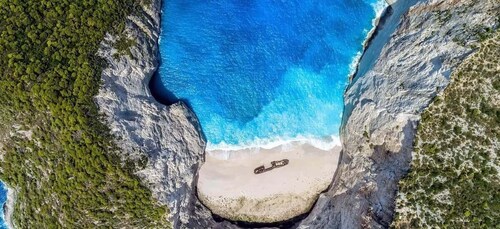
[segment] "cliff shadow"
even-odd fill
[[[180,102],[184,103],[195,117],[197,123],[199,123],[198,118],[191,105],[189,101],[185,99],[176,97],[172,92],[168,90],[164,83],[161,81],[161,77],[157,69],[148,82],[148,86],[151,94],[155,100],[162,105],[169,106],[174,104]],[[201,125],[199,125],[201,138],[206,142],[206,136]],[[160,64],[161,66],[161,59]]]
[[[173,104],[181,100],[173,94],[173,93],[168,90],[161,80],[160,74],[159,74],[157,69],[153,75],[150,80],[148,84],[151,94],[157,102],[158,102],[164,105],[168,106]],[[188,101],[183,101],[186,102]]]
[[[395,2],[385,9],[381,16],[373,33],[366,43],[366,46],[363,53],[356,70],[346,90],[348,90],[359,78],[364,76],[374,65],[381,54],[385,45],[388,43],[392,36],[399,26],[402,18],[412,6],[423,0],[401,0]]]
[[[148,86],[151,94],[156,101],[166,106],[169,106],[174,104],[178,102],[182,102],[187,105],[187,106],[190,110],[194,112],[192,107],[190,103],[187,99],[177,97],[174,93],[172,93],[162,81],[159,72],[159,67],[154,73],[150,79],[148,83]],[[159,60],[159,65],[157,66],[162,66],[162,62],[163,61]]]
[[[212,217],[214,221],[220,223],[227,222],[231,225],[237,226],[238,228],[247,229],[257,229],[261,228],[272,229],[292,229],[297,228],[297,227],[303,219],[304,219],[309,215],[310,211],[308,212],[300,215],[287,220],[278,222],[270,223],[258,223],[254,222],[236,221],[229,220],[213,213],[212,212]],[[317,203],[315,202],[313,206]]]

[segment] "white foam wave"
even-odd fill
[[[388,7],[388,5],[386,1],[384,0],[380,0],[371,4],[376,14],[376,17],[379,18],[382,14],[386,7]]]
[[[371,5],[375,13],[375,17],[372,20],[372,27],[368,32],[364,42],[363,41],[363,45],[365,45],[366,41],[371,37],[376,28],[383,13],[385,9],[389,6],[385,0],[378,0],[377,2],[371,3]]]
[[[161,44],[163,31],[163,26],[160,26],[159,30],[158,43],[156,44]],[[160,11],[160,20],[163,24],[163,17],[164,11],[162,6],[162,9]]]
[[[311,145],[319,149],[324,150],[328,150],[332,149],[337,146],[341,146],[341,142],[339,137],[332,135],[333,136],[326,137],[322,139],[313,137],[298,136],[294,138],[286,139],[279,137],[271,140],[267,139],[258,139],[249,144],[245,144],[239,145],[228,144],[224,142],[216,144],[213,144],[209,142],[207,144],[206,151],[232,151],[248,149],[259,149],[257,148],[271,149],[279,146],[286,147],[292,145],[292,143],[307,144]]]
[[[385,0],[380,0],[371,4],[371,5],[375,13],[375,17],[372,20],[372,28],[369,30],[365,30],[366,34],[367,34],[366,38],[363,40],[362,44],[364,49],[366,48],[367,42],[373,34],[374,33],[379,21],[381,16],[385,9],[389,6]],[[362,56],[362,52],[358,52],[353,58],[350,65],[349,66],[349,78],[353,77],[355,73]]]
[[[362,52],[358,52],[353,58],[349,66],[349,76],[350,76],[349,78],[355,74],[357,67],[362,56]]]

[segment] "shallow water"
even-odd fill
[[[343,94],[353,62],[362,50],[362,44],[376,16],[376,5],[384,2],[379,0],[244,0],[172,0],[164,2],[162,20],[162,32],[160,42],[161,64],[159,70],[161,83],[170,91],[156,92],[165,96],[187,101],[198,117],[210,148],[218,149],[233,145],[262,144],[293,139],[322,139],[329,141],[337,139],[343,106]]]

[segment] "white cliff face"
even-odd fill
[[[387,3],[391,5],[397,2],[397,0],[386,0]]]
[[[400,6],[409,2],[398,1],[393,6],[393,13],[381,27],[361,61],[358,73],[345,93],[345,111],[341,137],[343,145],[343,152],[340,165],[333,184],[329,191],[321,196],[311,214],[300,224],[299,228],[387,228],[392,221],[394,210],[394,203],[398,182],[408,171],[411,160],[412,144],[421,112],[427,107],[433,98],[448,85],[450,74],[454,68],[474,50],[470,44],[476,43],[478,35],[474,30],[483,26],[490,28],[496,26],[495,10],[499,7],[492,1],[478,1],[429,0],[421,2],[399,17]]]
[[[95,99],[101,111],[105,115],[112,133],[117,137],[117,144],[121,150],[121,154],[124,159],[136,161],[147,158],[147,165],[136,172],[143,184],[150,188],[155,199],[169,207],[171,220],[175,228],[204,228],[209,225],[215,224],[210,213],[198,200],[195,194],[195,186],[198,168],[204,159],[205,141],[202,136],[200,127],[196,117],[182,101],[167,107],[159,103],[152,97],[148,86],[149,80],[158,67],[158,42],[161,5],[159,0],[154,0],[151,5],[143,8],[143,12],[130,16],[126,26],[127,37],[136,41],[136,45],[131,48],[131,56],[125,55],[118,58],[112,56],[118,51],[110,45],[118,38],[108,35],[102,44],[99,53],[108,63],[108,67],[102,73],[102,86]]]

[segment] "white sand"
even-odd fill
[[[229,219],[256,222],[273,222],[286,220],[309,211],[319,194],[330,186],[337,165],[341,147],[337,146],[330,150],[323,150],[316,148],[309,144],[298,142],[293,142],[270,149],[259,148],[239,150],[229,152],[217,151],[211,151],[207,153],[205,164],[200,168],[198,184],[198,194],[203,203],[216,214]],[[263,165],[270,167],[270,161],[288,159],[289,165],[259,174],[254,174],[254,168]],[[225,158],[230,154],[229,159],[220,159]]]

